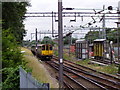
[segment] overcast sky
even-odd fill
[[[112,6],[116,9],[118,7],[118,3],[120,0],[61,0],[63,1],[63,5],[64,9],[66,7],[78,8],[91,9],[102,9],[103,7],[104,4],[107,9],[108,6]],[[51,30],[51,18],[41,17],[36,17],[38,18],[29,17],[31,18],[26,18],[25,22],[24,20],[25,28],[27,31],[27,36],[23,39],[28,40],[31,38],[31,33],[34,33],[36,28],[37,28],[39,33],[39,31],[43,32],[46,31]],[[58,0],[31,0],[30,3],[31,3],[31,7],[27,8],[29,10],[26,12],[48,12],[57,11],[58,9]],[[90,20],[91,22],[91,18],[87,18],[87,20],[81,21],[78,17],[76,22],[71,22],[70,24],[70,19],[74,19],[73,17],[71,18],[65,18],[65,20],[63,20],[64,24],[63,25],[69,26],[74,25],[72,26],[77,26],[84,25],[84,24],[89,22]],[[109,23],[109,26],[106,22],[106,28],[108,25],[108,27],[112,25],[112,27],[116,27],[115,20],[109,20],[105,21]],[[54,22],[54,29],[57,30],[57,22]],[[84,36],[83,34],[79,35],[73,35],[74,37],[78,37],[83,35]],[[81,33],[81,32],[85,32],[83,29],[82,31],[78,31]],[[43,37],[47,35],[46,33],[46,35],[42,35],[41,37]],[[33,40],[35,38],[34,36]],[[38,39],[40,38],[39,36]]]

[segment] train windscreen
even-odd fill
[[[43,45],[42,48],[42,50],[52,50],[52,46],[50,45]]]
[[[52,46],[50,46],[50,50],[52,50]]]
[[[49,50],[49,45],[46,45],[46,50]]]
[[[45,50],[45,45],[43,45],[42,48],[42,50]]]

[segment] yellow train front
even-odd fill
[[[49,59],[50,60],[53,56],[53,51],[52,47],[53,49],[52,45],[48,44],[43,44],[42,47],[41,54],[41,58],[42,60]]]
[[[52,45],[49,44],[39,44],[37,45],[37,48],[36,47],[34,44],[31,48],[31,51],[33,52],[33,54],[40,58],[41,60],[50,60],[53,57],[53,48]],[[36,49],[37,49],[37,50]]]

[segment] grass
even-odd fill
[[[75,59],[75,55],[70,54],[70,57],[69,54],[65,53],[62,55],[64,55],[64,59],[72,61],[76,63],[84,66],[89,67],[98,71],[99,71],[110,74],[115,75],[117,72],[118,74],[118,67],[117,67],[113,64],[114,65],[102,66],[98,64],[90,64],[90,60],[89,59],[83,60],[78,60],[80,61],[76,60]]]
[[[33,56],[33,55],[29,49],[22,47],[21,46],[21,51],[25,51],[24,55],[28,55]]]
[[[82,61],[78,61],[77,64],[83,65],[89,67],[98,71],[100,71],[106,73],[115,75],[118,71],[118,67],[117,67],[113,64],[114,65],[102,66],[98,64],[90,64],[90,60],[84,60]]]
[[[28,68],[32,69],[32,76],[42,83],[50,83],[50,87],[53,88],[58,88],[57,82],[52,78],[51,77],[45,68],[38,60],[36,57],[34,57],[30,50],[29,50],[25,48],[21,48],[22,51],[26,51],[24,54],[25,61],[28,62],[26,66],[26,67],[30,67]]]

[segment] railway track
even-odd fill
[[[90,59],[93,61],[105,64],[106,65],[110,65],[111,63],[110,59],[106,59],[102,60],[104,59],[99,60],[95,59]],[[115,64],[118,68],[120,64],[120,62],[113,62],[112,60],[112,64]]]
[[[113,89],[111,90],[116,89],[114,90],[120,89],[120,79],[111,75],[100,72],[97,71],[81,65],[76,64],[67,60],[64,60],[63,68],[64,72],[64,85],[68,85],[65,87],[69,88],[68,87],[73,89],[76,88],[87,89],[98,89],[102,90],[105,89],[103,90],[108,89]],[[58,60],[58,58],[54,57],[55,58],[51,61],[47,62],[47,63],[58,71],[59,67]],[[68,84],[71,83],[70,85]],[[68,82],[70,83],[67,83]]]
[[[73,89],[77,89],[86,90],[91,88],[91,90],[93,86],[94,87],[101,90],[105,89],[105,88],[99,85],[94,82],[92,82],[92,81],[88,79],[83,76],[79,75],[73,71],[70,70],[64,67],[64,74],[63,72],[64,76],[64,82],[66,82],[68,88],[69,86],[70,90],[72,88]],[[57,65],[55,62],[47,62],[49,65],[58,71],[59,69],[58,63]],[[65,86],[64,88],[66,88]]]

